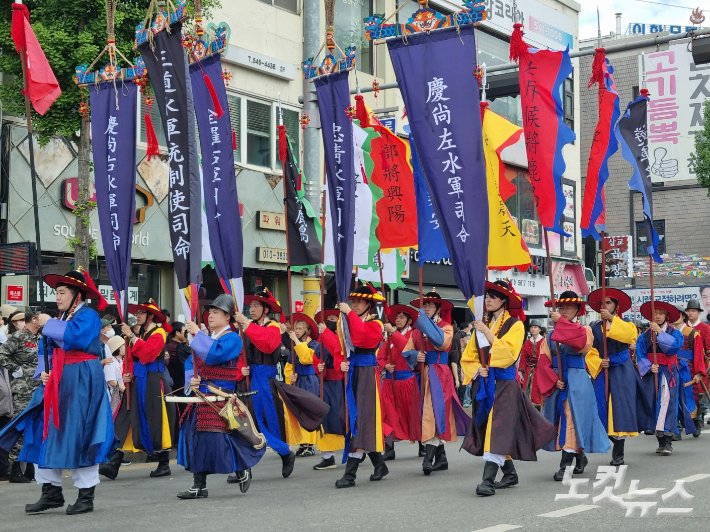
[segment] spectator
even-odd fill
[[[168,368],[170,376],[174,384],[173,389],[175,390],[184,388],[185,384],[184,379],[184,366],[185,362],[191,355],[191,351],[186,341],[186,331],[185,324],[178,322],[172,323],[173,331],[170,333],[168,342],[165,349],[165,363]]]
[[[24,329],[25,323],[25,313],[18,310],[12,313],[9,317],[9,323],[7,331],[7,338],[16,332]]]
[[[112,414],[115,415],[120,405],[121,399],[125,390],[125,385],[123,379],[123,360],[125,353],[125,340],[117,336],[112,336],[106,344],[111,356],[109,357],[110,363],[104,365],[104,373],[107,384],[111,405]]]
[[[110,350],[107,344],[111,338],[115,337],[115,331],[112,322],[105,318],[101,318],[101,324],[100,339],[104,345],[104,356],[101,360],[103,365],[111,364],[111,354]]]

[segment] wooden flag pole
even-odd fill
[[[326,226],[325,215],[326,211],[325,194],[324,191],[321,195],[321,214],[322,238],[321,253],[320,276],[320,306],[321,324],[325,325],[325,283],[324,266],[325,256],[326,234]],[[324,396],[324,375],[326,368],[319,373],[320,383],[320,399],[323,400]],[[325,366],[326,362],[325,359],[322,333],[319,334],[320,354],[321,361]],[[324,169],[324,184],[325,186],[326,173]]]
[[[602,246],[602,303],[600,306],[600,310],[606,308],[606,265],[605,258],[606,254],[605,235],[605,231],[601,231]],[[608,361],[607,330],[607,324],[606,320],[602,320],[603,344],[603,359]],[[608,402],[609,396],[609,388],[608,367],[604,367],[605,391],[605,396]]]
[[[655,322],[655,301],[654,284],[653,263],[653,259],[652,255],[649,255],[649,273],[650,279],[651,301],[651,319],[649,320],[651,323]],[[653,347],[653,364],[657,366],[657,340],[655,332],[651,330],[652,343]],[[655,382],[654,395],[655,399],[657,402],[658,388],[658,374],[657,371],[654,375],[654,384]]]
[[[549,283],[551,298],[552,312],[556,312],[557,309],[554,291],[554,286],[551,261],[550,249],[548,239],[548,233],[547,229],[543,227],[544,236],[546,251],[546,256],[547,262]],[[556,355],[558,366],[558,380],[564,382],[563,377],[562,360],[559,348],[559,342],[555,342],[556,348]]]
[[[384,281],[383,266],[381,251],[379,248],[377,253],[378,257],[380,278],[380,287],[381,293],[384,299],[383,307],[384,323],[390,323],[387,313],[387,299]],[[388,364],[393,365],[391,346],[389,342],[389,335],[385,330],[384,335],[384,339],[387,346],[388,354]],[[395,379],[394,369],[390,375],[392,384],[393,400],[394,405],[396,409]]]

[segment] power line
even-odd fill
[[[677,5],[664,3],[662,2],[658,2],[650,0],[635,0],[638,2],[661,5],[665,7],[672,7],[686,9],[694,10],[696,8],[690,7]],[[708,10],[700,10],[700,12],[706,11]]]

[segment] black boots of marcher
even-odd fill
[[[348,457],[343,477],[336,481],[335,486],[338,488],[345,488],[354,487],[355,485],[356,474],[360,463],[360,458]]]
[[[170,451],[166,450],[159,453],[155,453],[158,455],[158,466],[155,470],[150,473],[150,477],[162,477],[171,475],[171,471],[169,465],[169,452]]]
[[[426,453],[425,446],[422,442],[418,442],[418,457],[424,457]]]
[[[427,444],[425,447],[425,455],[423,460],[422,467],[424,475],[429,475],[433,469],[433,461],[434,461],[437,448],[436,446]]]
[[[193,486],[187,490],[177,494],[177,497],[181,499],[189,499],[208,498],[208,492],[206,488],[206,483],[207,473],[193,473]]]
[[[383,455],[383,459],[386,461],[393,460],[395,460],[395,455],[394,444],[385,442],[385,451]]]
[[[433,471],[443,471],[448,470],[448,463],[445,451],[444,445],[443,443],[438,446],[437,445],[434,461]]]
[[[282,476],[287,479],[291,474],[293,472],[296,456],[295,452],[289,452],[289,455],[281,455],[282,463]]]
[[[503,471],[503,476],[500,482],[495,482],[494,485],[495,489],[503,489],[508,488],[514,486],[518,484],[518,477],[512,460],[506,460],[501,468],[502,473]]]
[[[693,419],[693,420],[695,427],[695,431],[692,436],[696,438],[699,437],[702,430],[703,424],[702,418],[699,416]]]
[[[555,473],[553,477],[555,481],[561,481],[563,480],[566,467],[572,466],[576,455],[576,453],[571,453],[562,451],[562,453],[560,465],[560,469]]]
[[[115,480],[118,474],[122,461],[123,461],[124,453],[120,451],[116,451],[108,462],[100,465],[99,468],[99,474],[100,474],[112,480]]]
[[[576,453],[575,458],[576,458],[575,467],[572,474],[578,475],[584,473],[585,468],[588,464],[588,460],[584,452]]]
[[[46,483],[42,485],[42,491],[40,499],[35,504],[26,504],[25,511],[28,513],[36,513],[51,509],[63,507],[65,503],[61,487],[55,486],[50,483]]]
[[[495,495],[495,478],[499,468],[498,464],[494,462],[486,461],[484,466],[483,479],[481,483],[476,486],[476,494],[479,496],[490,496]]]
[[[80,488],[76,502],[72,505],[68,505],[66,512],[69,515],[73,515],[87,513],[93,511],[94,507],[93,503],[94,499],[95,485],[90,488]]]
[[[609,465],[616,466],[624,465],[624,453],[625,439],[611,439],[613,445],[612,454],[612,460]]]
[[[227,479],[227,483],[233,484],[235,483],[239,484],[240,490],[242,493],[246,493],[248,491],[252,478],[251,468],[243,471],[236,471],[233,475],[229,475]]]
[[[381,453],[379,452],[369,452],[368,455],[375,469],[373,474],[370,477],[370,481],[378,481],[385,477],[389,472]]]
[[[10,483],[28,483],[32,480],[26,476],[23,472],[21,468],[21,463],[17,461],[12,463],[8,476],[8,478]]]
[[[443,471],[448,470],[448,462],[446,456],[444,444],[442,443],[437,446],[427,444],[425,447],[425,454],[422,466],[424,474],[428,475],[433,471]]]

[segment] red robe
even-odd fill
[[[520,356],[518,370],[523,376],[521,385],[527,396],[529,391],[529,396],[533,404],[538,405],[542,405],[542,397],[538,383],[537,366],[541,347],[546,344],[546,339],[542,337],[537,343],[533,343],[532,339],[527,339],[523,346]],[[530,375],[534,375],[530,383]]]
[[[691,377],[699,373],[702,377],[707,386],[708,380],[704,346],[702,335],[698,326],[694,328],[686,325],[681,331],[684,337],[684,342],[681,350],[693,350],[693,359],[688,361]],[[701,384],[697,383],[693,385],[693,389],[696,405],[699,405],[699,402],[704,393],[703,389]],[[700,324],[708,328],[710,333],[710,326],[701,322]]]
[[[696,337],[699,336],[701,341],[700,349],[702,350],[704,362],[702,367],[706,370],[709,362],[710,362],[710,325],[699,320],[695,326],[691,326],[696,330]],[[703,389],[701,384],[697,383],[693,387],[696,404],[699,404],[700,398],[705,395],[704,389]],[[702,380],[710,390],[710,378],[704,370]]]

